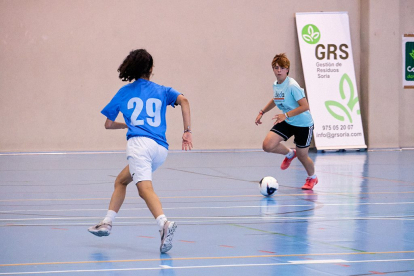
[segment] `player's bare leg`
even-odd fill
[[[265,138],[263,142],[263,150],[266,152],[281,154],[285,155],[285,159],[283,161],[281,165],[281,170],[286,170],[290,165],[293,160],[296,156],[296,151],[288,148],[283,144],[280,143],[285,140],[284,139],[284,138],[278,134],[272,131],[270,131]]]
[[[146,203],[149,209],[154,217],[155,218],[163,214],[162,206],[160,201],[153,189],[152,182],[148,180],[144,180],[146,181],[141,181],[137,183],[137,187],[138,189],[139,195]]]
[[[289,149],[284,145],[280,143],[285,140],[284,139],[284,138],[272,131],[270,131],[265,138],[263,142],[262,149],[266,152],[276,153],[285,155],[289,153]]]
[[[296,147],[296,154],[299,161],[301,162],[305,169],[308,175],[309,176],[310,176],[314,175],[315,171],[314,163],[308,154],[309,148],[310,147],[304,148],[300,148]]]
[[[118,213],[124,201],[126,194],[126,189],[128,184],[133,180],[130,174],[129,170],[129,166],[126,166],[119,174],[115,180],[114,189],[109,206],[109,210],[112,210]]]
[[[177,226],[175,222],[171,221],[168,221],[163,212],[161,203],[158,197],[155,193],[153,189],[152,182],[150,181],[141,181],[137,183],[137,186],[140,197],[144,199],[149,209],[160,227],[160,233],[161,239],[160,252],[165,253],[172,248],[172,241],[175,230]]]
[[[106,216],[101,222],[94,226],[88,228],[88,231],[93,234],[100,237],[110,235],[112,227],[112,223],[116,215],[120,209],[124,201],[126,193],[126,188],[128,184],[132,181],[132,178],[129,171],[129,166],[126,166],[119,174],[115,180],[114,189],[109,206],[109,208]]]
[[[307,172],[308,176],[305,183],[302,188],[304,190],[312,190],[314,186],[318,183],[318,179],[315,173],[315,170],[314,163],[308,154],[309,148],[310,147],[304,148],[298,148],[297,146],[296,150],[296,154],[299,160],[302,164]]]

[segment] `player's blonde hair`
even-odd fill
[[[276,63],[280,66],[285,68],[290,69],[290,62],[285,53],[280,53],[282,54],[277,54],[273,59],[271,64],[273,69],[274,67],[275,69]],[[289,74],[289,70],[287,74]]]

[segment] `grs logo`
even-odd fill
[[[316,26],[312,24],[307,24],[309,25],[304,26],[302,30],[302,36],[303,40],[309,44],[315,44],[319,42],[320,38],[320,32],[317,26]]]
[[[337,61],[338,57],[343,60],[348,59],[349,55],[348,50],[348,44],[340,44],[339,46],[335,44],[326,44],[328,45],[321,44],[317,44],[315,50],[315,56],[318,60],[322,60],[326,59],[329,60],[332,58]],[[320,41],[321,35],[319,28],[315,25],[311,24],[306,24],[302,29],[302,37],[305,42],[309,44],[316,44]]]
[[[354,86],[349,76],[345,73],[342,77],[340,81],[339,88],[340,95],[342,99],[342,100],[346,100],[346,96],[344,91],[344,87],[345,81],[348,85],[350,93],[348,101],[346,105],[347,107],[340,103],[332,100],[331,101],[327,101],[326,100],[325,105],[329,113],[336,119],[340,121],[344,121],[345,117],[333,111],[331,107],[335,107],[339,109],[348,119],[351,124],[353,122],[352,119],[349,109],[352,112],[356,104],[359,100],[358,97],[355,97],[354,88]],[[355,112],[359,115],[360,115],[360,109]]]

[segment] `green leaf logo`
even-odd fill
[[[318,28],[314,25],[313,24],[309,24],[305,26],[304,26],[302,30],[302,37],[304,40],[306,42],[310,44],[315,44],[319,42],[320,38],[320,32]]]
[[[345,82],[349,88],[349,98],[346,107],[342,104],[338,102],[334,101],[325,101],[325,105],[329,113],[336,119],[340,121],[345,121],[345,115],[351,124],[352,122],[352,118],[350,112],[352,112],[356,104],[360,100],[355,95],[354,86],[349,76],[345,73],[342,77],[339,84],[339,89],[340,95],[342,100],[346,100],[347,96],[344,90]],[[338,115],[331,107],[336,107],[340,111]],[[355,112],[360,116],[360,109]]]
[[[414,50],[412,50],[412,53],[411,51],[410,55],[414,60]]]

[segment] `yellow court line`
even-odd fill
[[[414,191],[409,191],[403,192],[397,191],[399,192],[357,192],[353,193],[349,192],[314,192],[311,194],[304,193],[290,194],[277,194],[272,197],[276,197],[297,196],[323,195],[325,196],[330,195],[353,195],[357,194],[361,195],[374,194],[409,194],[414,193]],[[29,201],[76,201],[99,200],[110,200],[110,198],[77,198],[73,199],[6,199],[0,200],[0,202],[8,202]],[[264,197],[261,195],[224,195],[222,196],[180,196],[162,197],[158,197],[161,199],[170,199],[191,198],[226,198],[249,197]],[[127,199],[142,199],[139,197],[127,197]]]
[[[387,252],[359,252],[337,253],[323,253],[301,254],[297,254],[275,255],[277,254],[269,255],[261,255],[239,256],[232,256],[210,257],[187,257],[183,258],[147,259],[118,260],[94,261],[88,261],[66,262],[56,262],[34,263],[8,264],[0,264],[0,267],[19,266],[44,265],[49,265],[72,264],[81,264],[104,263],[114,263],[137,262],[162,261],[166,261],[167,260],[171,261],[188,260],[201,260],[224,259],[234,259],[253,258],[257,258],[284,257],[299,257],[322,256],[327,256],[350,255],[362,255],[373,254],[371,255],[380,254],[395,254],[410,253],[414,253],[414,251],[391,251]]]

